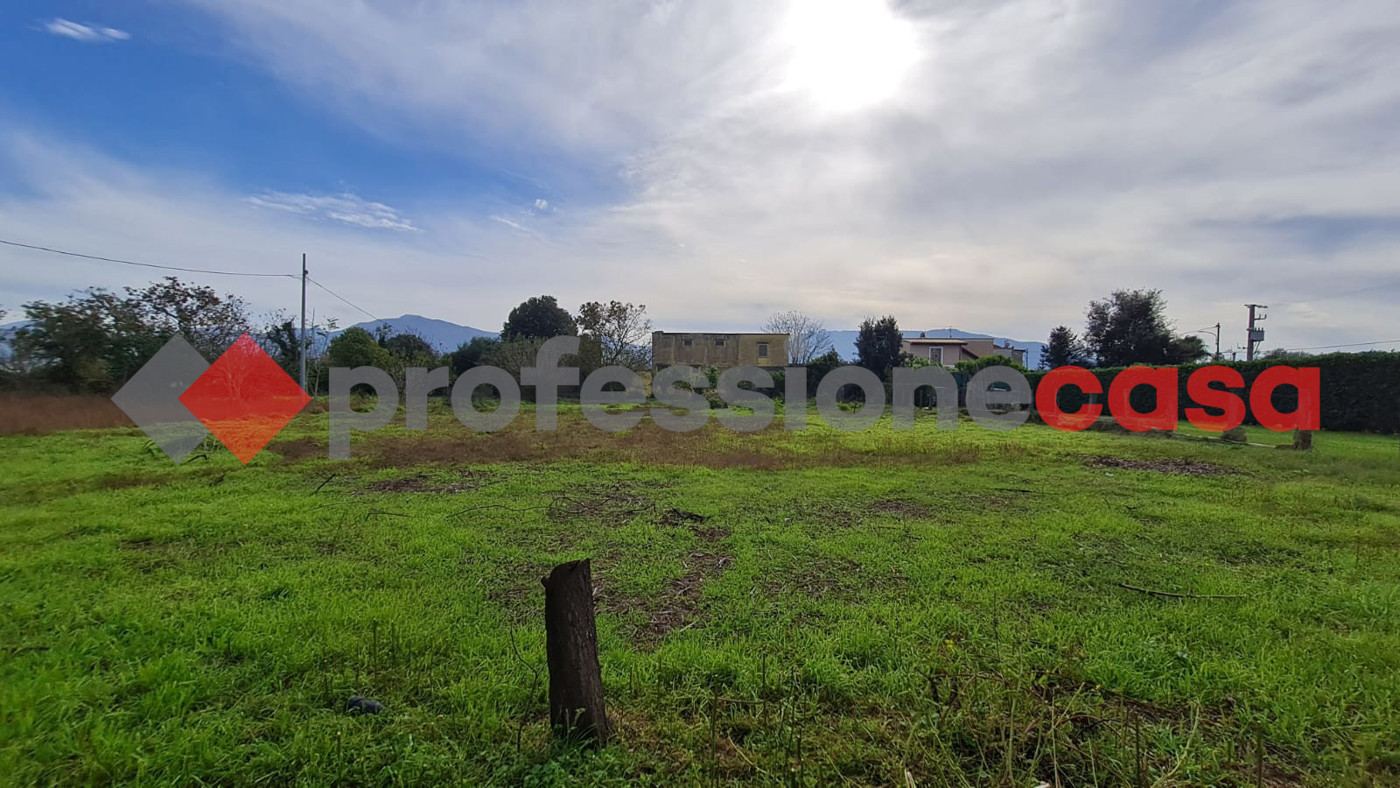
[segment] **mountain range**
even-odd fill
[[[396,318],[358,323],[351,327],[361,328],[373,334],[379,326],[387,326],[389,331],[394,334],[412,334],[424,339],[438,352],[448,352],[477,337],[495,338],[499,333],[459,324],[448,321],[411,314],[407,314]],[[342,332],[333,332],[332,337]]]

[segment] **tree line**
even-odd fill
[[[567,362],[586,373],[608,365],[640,370],[651,367],[651,324],[644,305],[615,301],[588,301],[571,314],[549,294],[528,298],[510,311],[498,337],[479,337],[443,354],[418,335],[394,332],[386,323],[370,330],[354,327],[338,332],[334,321],[313,322],[303,335],[294,319],[279,311],[255,320],[243,298],[169,276],[142,288],[125,288],[119,293],[97,287],[75,292],[59,302],[35,301],[22,305],[28,324],[12,333],[10,354],[0,367],[0,386],[54,388],[77,392],[111,393],[122,386],[172,335],[182,335],[211,362],[240,335],[248,332],[283,369],[296,378],[303,346],[308,357],[308,390],[324,393],[329,367],[377,366],[401,382],[407,368],[447,366],[454,378],[479,364],[499,367],[513,374],[532,364],[541,343],[554,336],[580,336],[580,352]],[[1117,290],[1104,299],[1090,301],[1082,334],[1062,325],[1051,330],[1040,367],[1066,366],[1115,367],[1137,364],[1176,365],[1198,362],[1210,356],[1200,337],[1176,335],[1160,290]],[[794,310],[770,314],[762,330],[789,335],[789,364],[807,367],[811,391],[824,373],[844,364],[821,321]],[[854,362],[889,382],[893,368],[931,363],[911,357],[903,348],[903,335],[894,316],[868,317],[859,326]],[[957,364],[958,371],[972,373],[989,364],[1021,366],[1009,357],[998,355]]]
[[[312,393],[325,393],[330,367],[376,366],[388,372],[401,384],[408,368],[448,366],[454,377],[477,365],[499,366],[515,374],[533,362],[537,349],[547,338],[563,335],[580,336],[580,352],[568,362],[587,372],[611,364],[638,370],[650,367],[650,323],[644,305],[615,301],[583,303],[573,315],[561,307],[553,296],[532,297],[511,310],[498,338],[479,337],[441,354],[423,336],[395,331],[387,324],[339,330],[334,321],[312,321],[303,335],[296,321],[280,310],[255,319],[243,298],[169,276],[144,288],[124,288],[120,293],[97,287],[75,292],[60,302],[34,301],[22,305],[27,322],[9,336],[9,356],[0,361],[0,387],[108,394],[118,390],[172,337],[180,334],[211,363],[244,333],[250,334],[282,369],[297,379],[303,348],[307,356],[307,389]]]

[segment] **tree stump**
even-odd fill
[[[590,739],[604,745],[610,737],[611,731],[606,714],[598,651],[591,579],[590,561],[586,559],[557,565],[542,582],[545,590],[546,643],[549,683],[550,721],[558,736]]]

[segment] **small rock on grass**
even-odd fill
[[[346,707],[348,712],[353,715],[368,714],[378,714],[384,711],[384,706],[377,701],[359,696],[353,696],[348,699]]]

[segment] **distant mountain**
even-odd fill
[[[905,338],[917,338],[921,332],[931,338],[992,338],[999,344],[1008,344],[1014,347],[1026,350],[1026,365],[1028,369],[1035,369],[1039,367],[1041,353],[1045,346],[1043,342],[1022,341],[978,333],[967,332],[952,328],[942,328],[923,331],[903,331]],[[856,342],[859,332],[855,330],[828,331],[833,346],[845,361],[850,362],[856,358]]]
[[[373,334],[377,327],[387,325],[393,334],[405,333],[419,336],[441,353],[454,350],[462,344],[478,337],[497,338],[497,333],[438,319],[409,314],[395,318],[377,321],[359,323],[352,326],[366,330]]]

